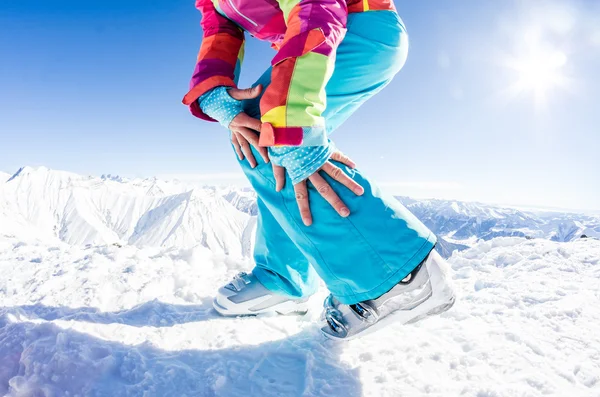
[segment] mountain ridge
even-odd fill
[[[9,173],[4,172],[0,171],[0,183],[3,183],[7,181],[11,176]]]
[[[248,188],[197,186],[175,181],[164,181],[156,178],[130,179],[110,174],[94,177],[40,167],[24,167],[0,184],[0,235],[26,235],[40,239],[56,239],[72,245],[93,245],[112,244],[174,248],[189,248],[199,245],[227,254],[250,256],[257,212],[255,192]],[[583,236],[600,238],[600,216],[544,211],[537,212],[480,203],[434,199],[420,200],[399,196],[399,200],[439,236],[438,250],[447,257],[472,245],[479,240],[490,240],[496,237],[542,238],[562,242],[575,240]]]
[[[234,209],[232,205],[212,189],[189,189],[183,186],[155,180],[117,180],[110,178],[88,177],[66,172],[50,170],[44,167],[24,167],[6,182],[0,185],[0,233],[27,235],[43,240],[56,239],[72,245],[95,245],[110,244],[188,248],[201,244],[216,252],[237,255],[247,255],[250,243],[246,229],[250,216]]]

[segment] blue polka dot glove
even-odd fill
[[[326,146],[315,146],[297,147],[293,146],[275,147],[269,147],[269,157],[274,164],[285,167],[294,185],[306,179],[321,168],[329,159],[335,150],[335,146],[329,140]]]
[[[274,147],[269,147],[269,157],[274,164],[285,167],[294,185],[301,182],[320,169],[328,160],[334,152],[334,145],[329,141],[327,145],[323,146],[316,146],[296,147],[292,146]],[[209,91],[198,99],[200,107],[205,114],[216,120],[227,129],[231,122],[242,110],[241,101],[232,98],[228,92],[228,87],[220,86]]]
[[[205,114],[217,121],[223,126],[228,129],[232,121],[238,114],[242,112],[242,105],[241,101],[235,99],[230,96],[228,92],[229,87],[219,86],[207,92],[198,99],[200,107]]]

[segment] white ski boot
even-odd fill
[[[239,273],[230,283],[219,289],[216,297],[213,302],[214,309],[220,314],[224,316],[234,316],[255,315],[268,313],[271,314],[305,314],[308,310],[308,298],[300,299],[292,299],[286,296],[275,293],[265,288],[253,274]]]
[[[322,319],[323,325],[321,330],[327,338],[338,340],[348,340],[371,333],[394,321],[403,324],[414,323],[424,318],[444,312],[451,308],[456,300],[452,284],[449,265],[434,249],[425,260],[403,280],[386,293],[378,298],[351,305],[342,304],[331,295],[325,301]]]

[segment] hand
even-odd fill
[[[251,167],[254,168],[257,166],[257,162],[252,152],[250,145],[254,146],[266,163],[269,163],[268,151],[266,147],[259,147],[258,142],[259,138],[258,133],[261,128],[261,121],[253,118],[243,112],[237,115],[228,126],[232,133],[231,138],[233,146],[240,161],[247,159]],[[253,99],[259,96],[262,90],[262,84],[252,88],[244,89],[231,88],[228,92],[231,97],[237,100]]]
[[[353,168],[356,166],[354,162],[346,156],[337,150],[320,170],[308,177],[308,179],[294,185],[295,196],[300,212],[303,223],[307,226],[311,225],[313,221],[309,203],[307,184],[307,180],[311,182],[319,193],[335,210],[339,215],[345,218],[350,215],[350,211],[345,204],[333,190],[329,183],[318,172],[323,171],[335,180],[339,182],[360,197],[364,192],[364,188],[357,183],[338,167],[334,165],[331,161],[336,161]],[[273,170],[276,182],[276,189],[279,193],[283,188],[285,183],[285,168],[273,164]]]

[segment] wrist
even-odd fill
[[[223,126],[228,129],[232,121],[238,114],[242,112],[242,106],[241,101],[235,99],[230,96],[228,92],[229,87],[219,86],[209,91],[199,98],[198,101],[200,107],[205,114],[217,121]]]
[[[269,155],[272,162],[276,165],[285,167],[294,185],[306,179],[320,169],[330,158],[334,151],[334,147],[331,143],[324,146],[292,147],[273,147],[269,148]]]

